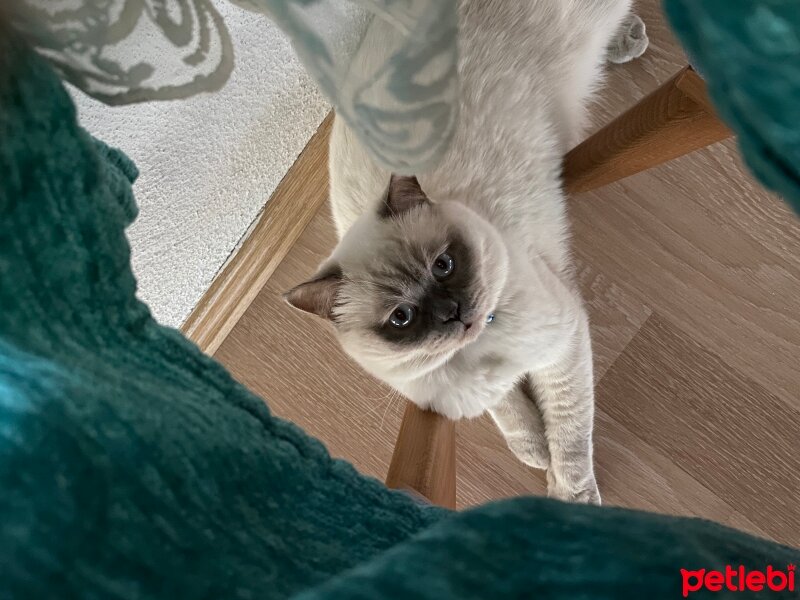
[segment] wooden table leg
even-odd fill
[[[705,83],[688,65],[675,76],[616,119],[570,151],[565,157],[563,171],[565,190],[570,193],[587,191],[616,181],[729,137],[733,134],[714,113],[713,105],[707,95]]]
[[[422,496],[432,503],[448,508],[455,509],[456,503],[456,475],[455,422],[435,413],[421,409],[411,402],[407,402],[406,407],[386,480],[387,487],[409,490]]]

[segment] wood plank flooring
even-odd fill
[[[591,315],[597,379],[596,459],[599,484],[605,503],[676,514],[703,516],[784,542],[800,546],[800,223],[783,202],[762,190],[744,170],[732,140],[596,191],[574,196],[570,205],[579,278]],[[276,414],[290,419],[323,441],[335,456],[346,458],[367,474],[384,479],[402,413],[403,399],[366,375],[341,353],[327,325],[288,309],[279,294],[312,273],[336,242],[328,208],[323,205],[215,354],[244,383],[263,396]],[[514,459],[488,417],[458,424],[458,506],[464,507],[500,497],[545,493],[545,473],[527,468]],[[675,73],[686,61],[663,21],[656,0],[647,0],[637,10],[647,24],[652,46],[641,60],[613,68],[593,113],[593,125],[603,124]]]

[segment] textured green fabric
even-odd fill
[[[74,107],[50,68],[0,31],[0,598],[160,598],[286,598],[300,593],[306,600],[354,597],[367,599],[590,598],[676,598],[680,590],[680,568],[709,568],[741,563],[756,568],[800,561],[798,552],[705,522],[526,498],[507,501],[457,515],[418,504],[357,473],[345,462],[331,460],[321,445],[294,426],[271,416],[267,407],[175,331],[158,326],[134,296],[135,289],[123,227],[136,215],[130,184],[137,171],[121,153],[93,140],[76,125]]]
[[[321,444],[289,423],[272,417],[265,403],[247,391],[176,331],[157,326],[146,307],[134,298],[135,284],[123,229],[136,214],[130,184],[136,172],[128,158],[95,142],[76,125],[74,107],[49,66],[9,43],[0,30],[0,497],[0,597],[31,598],[62,597],[260,598],[285,597],[371,557],[441,516],[440,509],[423,510],[412,500],[360,475],[347,463],[331,460]]]
[[[763,184],[781,195],[800,213],[800,3],[796,0],[759,0],[755,2],[736,0],[665,0],[665,9],[672,26],[708,83],[710,95],[720,115],[736,133],[741,150],[748,165]]]
[[[491,504],[436,524],[410,541],[304,595],[297,600],[381,599],[458,600],[498,599],[565,600],[674,600],[682,597],[681,568],[725,571],[726,564],[764,570],[767,564],[782,570],[800,558],[800,552],[757,539],[707,521],[675,518],[619,509],[565,504],[544,499],[522,498]],[[689,598],[754,598],[753,593],[698,591]],[[800,592],[769,593],[766,598],[799,598]]]

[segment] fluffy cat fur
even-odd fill
[[[587,316],[573,277],[560,172],[563,153],[580,138],[586,101],[597,84],[605,61],[621,62],[642,54],[647,43],[642,22],[629,12],[631,0],[462,0],[459,13],[461,102],[459,121],[452,145],[436,169],[417,178],[393,175],[376,165],[341,119],[335,121],[330,148],[331,204],[340,242],[314,278],[286,294],[291,305],[331,320],[343,349],[370,373],[392,385],[417,404],[455,419],[474,417],[488,410],[515,454],[529,466],[548,469],[548,495],[565,500],[600,503],[592,462],[593,384],[592,359]],[[366,34],[364,60],[385,61],[396,31],[377,20]],[[454,261],[453,272],[441,278],[449,261]]]

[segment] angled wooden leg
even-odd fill
[[[411,402],[407,402],[406,408],[400,429],[386,480],[387,487],[409,490],[422,496],[432,503],[448,508],[455,509],[456,501],[455,423],[442,415],[421,409]]]
[[[570,193],[587,191],[616,181],[730,137],[732,133],[714,113],[713,106],[706,93],[705,82],[688,66],[671,79],[613,121],[573,149],[565,157],[563,171],[565,189]]]

